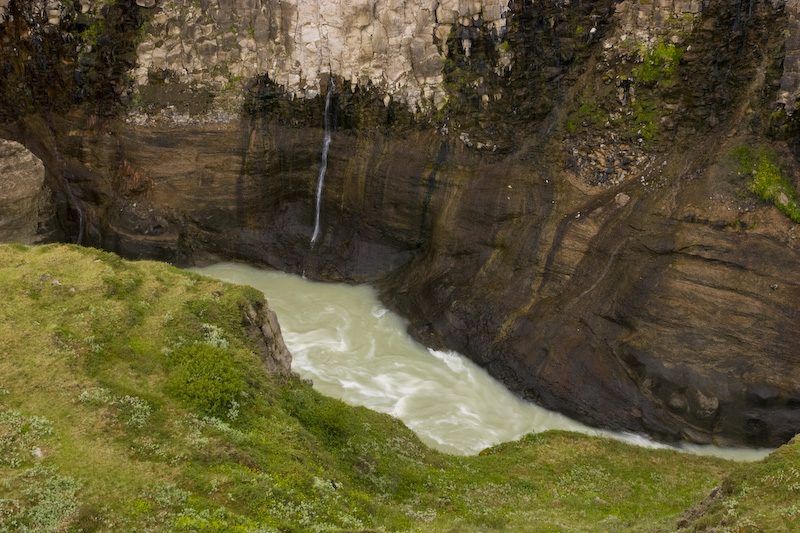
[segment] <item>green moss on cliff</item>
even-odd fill
[[[668,44],[662,42],[657,44],[653,49],[644,52],[642,62],[634,71],[634,76],[641,82],[645,84],[654,84],[658,83],[664,86],[670,86],[674,84],[674,75],[684,51],[684,47]]]
[[[0,495],[0,531],[276,531],[287,532],[365,530],[386,531],[672,531],[681,511],[700,501],[734,467],[730,462],[634,447],[616,441],[549,431],[489,449],[477,457],[452,457],[428,449],[396,419],[324,397],[295,378],[268,374],[242,326],[242,309],[261,295],[252,289],[226,284],[156,263],[124,261],[109,253],[71,246],[1,246],[0,281],[5,291],[0,310]],[[212,388],[192,389],[192,378],[221,379]]]
[[[773,151],[763,148],[753,149],[745,143],[732,150],[732,156],[739,165],[738,174],[745,177],[748,189],[765,201],[772,203],[782,212],[796,223],[800,223],[800,197],[793,183],[784,175],[776,162],[777,156]]]

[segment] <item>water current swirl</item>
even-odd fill
[[[248,284],[264,292],[272,309],[276,312],[287,345],[293,355],[293,371],[313,381],[315,389],[327,395],[398,417],[432,447],[454,454],[475,454],[487,447],[519,438],[527,433],[558,429],[619,438],[642,446],[663,447],[641,436],[615,433],[592,428],[518,398],[471,361],[456,353],[430,350],[411,339],[406,332],[406,321],[382,305],[371,287],[310,282],[298,276],[231,263],[223,263],[195,270],[202,274],[240,284]],[[687,445],[681,448],[692,453],[709,454],[740,460],[757,460],[769,451]]]

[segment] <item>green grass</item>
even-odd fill
[[[800,522],[800,442],[795,440],[780,449],[765,460],[759,463],[741,466],[725,481],[719,495],[713,502],[709,510],[694,526],[700,530],[718,527],[720,532],[735,531],[796,531]]]
[[[589,104],[583,103],[578,110],[570,115],[567,120],[565,126],[568,133],[575,133],[580,125],[585,123],[592,128],[599,128],[605,125],[608,120],[608,114],[595,104]]]
[[[674,74],[676,69],[685,50],[683,47],[671,44],[659,43],[654,49],[643,52],[642,64],[635,69],[634,74],[637,80],[645,84],[659,84],[666,87],[670,86],[674,84]]]
[[[775,153],[763,148],[753,149],[746,144],[742,144],[733,150],[731,154],[738,164],[739,168],[738,172],[740,176],[752,177],[752,181],[747,182],[748,189],[765,201],[773,204],[783,213],[796,223],[800,223],[800,197],[792,181],[783,175],[780,168],[776,162],[777,157]]]
[[[699,502],[735,468],[741,478],[753,468],[763,480],[759,465],[739,466],[727,461],[635,447],[617,441],[552,431],[491,448],[474,457],[449,456],[427,448],[399,420],[323,396],[295,377],[269,374],[248,340],[242,322],[242,310],[263,296],[253,289],[219,282],[157,263],[124,261],[111,254],[65,244],[40,247],[0,246],[0,440],[0,531],[252,531],[275,532],[360,531],[483,532],[610,531],[674,531],[681,512]],[[793,476],[797,457],[786,455],[783,476]],[[785,477],[786,490],[775,495],[776,502],[793,491],[795,477]],[[735,476],[730,494],[742,492]],[[716,509],[707,520],[720,522]]]
[[[632,128],[636,130],[634,136],[640,136],[643,140],[645,145],[649,146],[656,140],[658,133],[657,121],[661,118],[662,112],[654,101],[644,99],[640,99],[633,103],[633,116],[634,122]]]

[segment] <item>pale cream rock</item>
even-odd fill
[[[325,90],[322,86],[331,74],[360,86],[374,85],[414,109],[441,105],[445,98],[442,70],[447,52],[446,40],[455,24],[471,24],[478,19],[495,34],[499,46],[506,23],[508,0],[268,0],[258,3],[247,0],[199,0],[199,7],[190,0],[157,0],[153,9],[152,31],[137,49],[137,64],[131,73],[137,85],[147,85],[150,71],[169,70],[174,81],[204,85],[219,91],[235,76],[246,80],[265,75],[297,97],[313,97]],[[220,68],[228,74],[228,79],[218,77]],[[465,41],[464,46],[468,50],[472,43]],[[95,6],[100,0],[91,0]]]
[[[413,109],[442,106],[445,98],[442,71],[448,51],[446,41],[454,26],[480,23],[489,30],[499,46],[505,29],[508,0],[259,0],[136,0],[136,5],[150,12],[149,32],[137,48],[137,63],[130,73],[136,87],[149,84],[151,72],[168,83],[184,83],[219,91],[229,86],[234,77],[242,82],[265,75],[295,96],[314,97],[325,89],[321,86],[332,74],[356,85],[378,87]],[[27,0],[54,25],[76,11],[100,18],[105,0]],[[0,25],[8,15],[9,0],[0,0]],[[503,55],[503,64],[497,66],[497,73],[503,73],[511,60]],[[469,53],[472,43],[466,38],[461,44]]]
[[[702,2],[698,0],[658,0],[646,3],[635,0],[624,0],[616,5],[614,16],[618,23],[616,31],[604,42],[604,49],[608,51],[620,51],[616,46],[625,43],[631,45],[631,52],[636,51],[638,45],[642,45],[646,48],[654,47],[659,40],[677,43],[682,42],[682,36],[690,31],[696,19],[702,13]]]
[[[791,115],[796,111],[798,98],[800,98],[800,0],[787,0],[785,6],[788,19],[788,26],[784,34],[786,50],[783,66],[784,70],[780,82],[780,89],[776,104],[781,105],[787,114]]]

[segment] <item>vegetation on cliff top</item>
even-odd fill
[[[0,246],[0,284],[3,294],[0,317],[0,531],[516,531],[670,531],[676,528],[682,512],[701,501],[734,469],[705,514],[687,515],[705,527],[714,524],[739,532],[738,524],[765,523],[771,531],[794,529],[800,522],[800,513],[790,500],[799,482],[796,445],[789,446],[763,463],[739,466],[723,460],[682,455],[674,451],[641,449],[616,441],[558,432],[529,435],[520,441],[491,448],[476,457],[453,457],[428,449],[398,420],[322,396],[293,376],[268,374],[242,326],[242,309],[262,294],[248,287],[230,285],[157,263],[125,261],[110,253],[64,245],[42,247]]]

